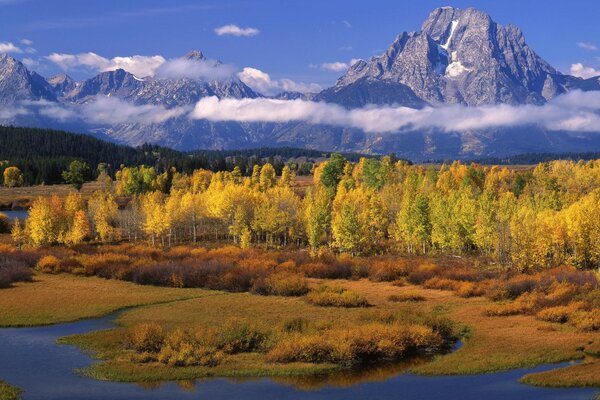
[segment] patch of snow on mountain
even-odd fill
[[[448,38],[444,44],[440,46],[447,51],[454,33],[456,28],[458,24],[458,20],[453,20],[451,24],[451,29],[450,34]]]

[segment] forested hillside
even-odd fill
[[[96,167],[101,163],[107,164],[108,171],[113,175],[122,165],[129,166],[144,165],[154,167],[157,172],[161,173],[172,168],[188,173],[200,168],[216,171],[232,171],[235,166],[239,167],[243,175],[251,174],[253,166],[257,164],[271,163],[279,174],[287,160],[302,158],[302,162],[295,165],[298,174],[309,174],[312,167],[312,162],[317,159],[328,158],[332,153],[314,150],[291,148],[267,148],[223,151],[213,150],[202,150],[186,153],[154,145],[145,145],[135,148],[108,142],[86,135],[48,129],[5,126],[0,126],[0,176],[6,166],[15,166],[22,170],[25,185],[61,183],[63,180],[61,174],[74,159],[86,162],[91,168],[95,178],[97,174]],[[358,161],[360,154],[344,154],[350,161]]]

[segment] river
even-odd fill
[[[90,365],[93,360],[75,347],[55,344],[59,337],[113,327],[113,321],[120,313],[114,313],[106,317],[44,327],[0,329],[0,379],[23,389],[23,400],[131,400],[211,399],[259,400],[266,399],[286,400],[307,399],[332,400],[387,400],[391,399],[412,400],[434,399],[487,400],[527,399],[554,400],[592,400],[598,389],[554,389],[538,388],[518,383],[518,379],[526,373],[546,370],[557,367],[556,365],[489,374],[468,376],[424,377],[383,367],[372,373],[324,378],[284,379],[251,379],[243,380],[221,379],[209,379],[187,382],[145,385],[99,381],[79,375],[73,370]]]

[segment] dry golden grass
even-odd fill
[[[600,378],[600,361],[596,360],[563,368],[556,369],[540,373],[530,374],[523,377],[521,382],[538,386],[559,387],[586,387],[584,386],[596,387],[600,386],[599,380]]]
[[[12,188],[0,187],[0,205],[9,206],[15,202],[19,202],[19,204],[28,205],[37,197],[48,197],[53,195],[57,195],[60,197],[66,197],[70,192],[75,190],[71,185],[63,184],[59,184],[57,185],[44,185],[21,187]],[[98,183],[94,181],[85,183],[80,192],[84,198],[90,197],[100,187]]]
[[[216,294],[219,292],[211,292],[199,289],[183,289],[143,286],[121,281],[109,280],[93,277],[78,277],[70,275],[55,275],[39,274],[34,277],[34,282],[25,284],[20,282],[11,288],[0,290],[0,326],[29,326],[51,324],[101,316],[116,310],[128,307],[165,302]]]

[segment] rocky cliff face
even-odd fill
[[[51,101],[56,101],[56,97],[52,88],[44,78],[34,72],[30,72],[21,62],[6,54],[0,54],[0,105],[14,105],[19,102],[24,101],[46,100]]]
[[[407,86],[420,98],[431,103],[460,103],[474,106],[484,104],[541,104],[555,96],[565,92],[564,77],[536,54],[526,43],[521,31],[512,25],[502,26],[494,22],[489,15],[472,8],[461,10],[449,7],[435,9],[424,22],[420,32],[401,33],[383,55],[353,65],[347,73],[338,80],[336,88],[351,86],[364,79],[382,82],[399,83]]]

